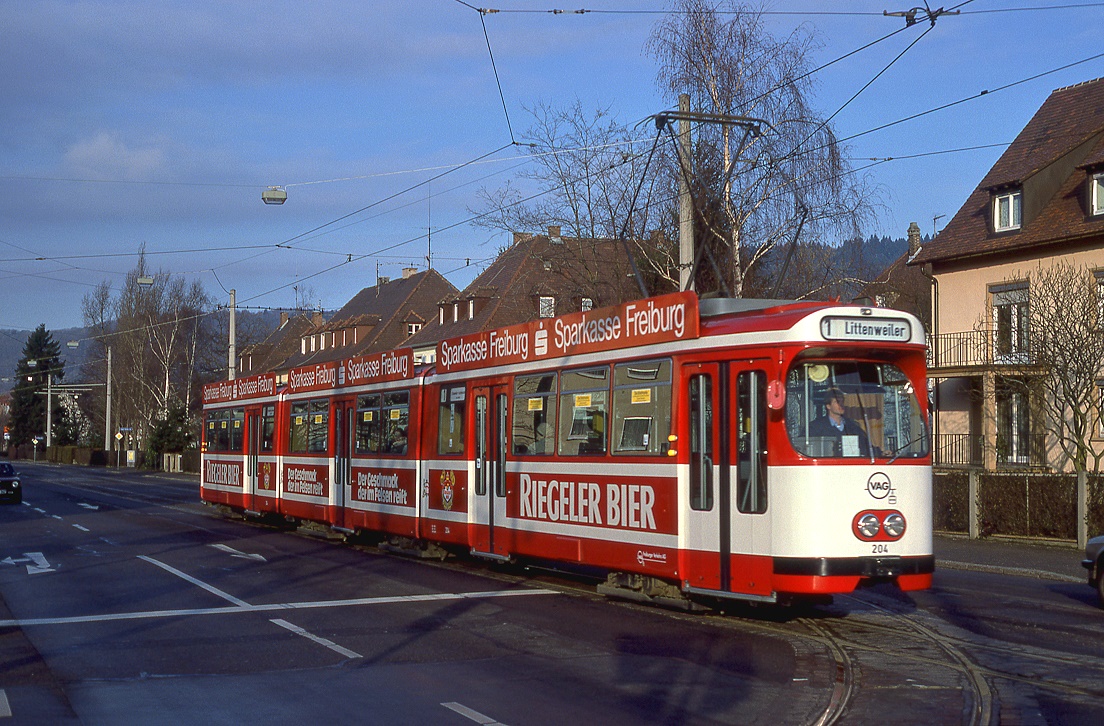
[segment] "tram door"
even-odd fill
[[[689,476],[689,516],[686,547],[694,553],[689,569],[690,588],[726,592],[769,592],[770,557],[757,558],[751,545],[754,533],[746,515],[765,512],[766,496],[766,376],[762,370],[747,370],[743,363],[697,365],[683,367],[684,389],[688,392]]]
[[[355,399],[335,401],[334,421],[334,466],[333,483],[334,491],[332,497],[334,509],[332,516],[332,525],[339,528],[345,526],[345,506],[347,499],[347,493],[351,483],[353,445],[355,433],[355,424],[356,404]]]
[[[258,458],[260,453],[262,433],[261,409],[257,408],[247,408],[245,413],[246,439],[246,453],[244,491],[244,507],[251,510],[257,510],[258,506],[254,500],[257,495],[258,485]]]
[[[508,399],[506,386],[474,387],[473,394],[475,403],[474,448],[475,483],[474,504],[472,515],[472,553],[499,558],[508,557],[506,538],[500,530],[496,539],[496,527],[501,528],[506,519],[506,504],[505,461],[508,443],[508,430],[507,425]]]

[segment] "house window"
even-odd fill
[[[1002,231],[1019,229],[1021,225],[1022,194],[1021,190],[1017,190],[994,196],[994,227],[996,231]]]
[[[555,298],[551,296],[540,296],[539,301],[539,317],[544,318],[555,317]]]
[[[998,384],[996,389],[997,427],[997,439],[996,443],[998,464],[1031,464],[1031,428],[1029,398],[1026,382],[1018,379],[1011,379]]]
[[[593,300],[588,297],[582,298],[580,307],[583,312],[589,311],[593,309]]]
[[[1018,282],[991,288],[993,304],[994,350],[996,363],[1008,363],[1025,362],[1028,349],[1029,313],[1029,290],[1026,282]]]
[[[1096,270],[1093,273],[1094,277],[1096,294],[1097,324],[1098,327],[1104,329],[1104,270]]]
[[[474,318],[475,312],[474,299],[468,299],[468,318],[469,320]]]
[[[1091,189],[1091,209],[1093,215],[1104,215],[1104,173],[1098,173],[1093,175],[1090,181]]]
[[[412,335],[416,333],[421,329],[422,325],[419,323],[407,323],[407,334],[408,336]]]

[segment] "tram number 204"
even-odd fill
[[[872,554],[889,554],[889,545],[885,544],[876,544],[878,543],[872,545]]]

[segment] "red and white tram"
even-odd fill
[[[465,336],[439,343],[436,364],[416,371],[410,349],[294,369],[280,388],[271,374],[206,386],[201,499],[245,512],[327,524],[340,531],[375,531],[396,546],[467,553],[496,560],[533,559],[601,568],[609,573],[603,592],[672,602],[705,595],[767,602],[851,591],[865,583],[892,580],[903,590],[927,588],[933,574],[930,462],[923,335],[920,321],[900,311],[823,303],[699,299],[692,293],[680,293]],[[850,420],[830,428],[829,410]]]

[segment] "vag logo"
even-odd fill
[[[868,478],[867,487],[868,493],[873,497],[880,500],[885,498],[892,492],[892,485],[888,475],[882,472],[876,472]]]

